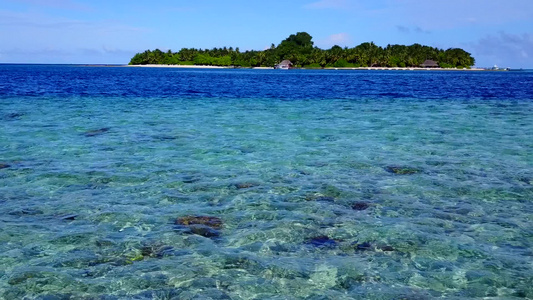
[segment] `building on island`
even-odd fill
[[[420,67],[425,68],[438,68],[439,66],[437,62],[433,60],[425,60],[424,63],[421,64]]]
[[[293,65],[291,61],[289,60],[283,60],[283,61],[276,65],[275,68],[276,69],[289,69],[293,67]]]

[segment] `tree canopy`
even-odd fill
[[[145,51],[137,54],[130,61],[129,65],[162,64],[229,66],[242,67],[272,67],[284,60],[290,60],[297,67],[312,67],[316,68],[333,67],[418,67],[427,60],[436,61],[441,68],[468,68],[474,65],[475,61],[471,54],[460,48],[452,48],[445,50],[433,47],[415,44],[409,46],[396,44],[383,47],[377,45],[372,42],[365,42],[353,48],[343,47],[336,45],[329,49],[324,50],[314,46],[311,35],[305,32],[299,32],[289,36],[278,45],[272,44],[270,48],[262,51],[253,50],[242,52],[237,48],[229,47],[206,49],[184,48],[175,53],[170,50],[164,52],[158,49]]]

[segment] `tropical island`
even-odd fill
[[[372,42],[366,42],[352,48],[336,46],[326,50],[321,49],[315,46],[311,35],[305,32],[299,32],[290,36],[277,45],[271,44],[271,48],[261,51],[253,50],[242,52],[237,48],[229,47],[206,49],[184,48],[175,53],[170,50],[165,52],[158,49],[145,51],[137,54],[131,59],[129,65],[168,65],[238,67],[319,68],[358,68],[377,67],[400,68],[444,68],[469,69],[474,65],[475,61],[471,54],[460,48],[450,48],[446,50],[418,44],[414,44],[409,46],[396,44],[383,47],[378,46]]]

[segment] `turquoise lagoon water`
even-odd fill
[[[533,72],[438,72],[195,70],[0,65],[0,299],[475,299],[506,299],[533,298],[533,150]],[[219,217],[222,227],[199,226],[200,231],[176,219],[191,216]]]

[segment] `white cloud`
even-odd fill
[[[113,31],[120,32],[135,32],[146,31],[143,28],[128,26],[115,21],[108,20],[85,21],[69,18],[59,17],[33,12],[23,13],[4,10],[0,10],[0,30],[12,30],[28,28],[45,32],[51,32],[54,30],[58,30],[64,32],[71,32],[80,35],[79,30],[109,32]],[[8,36],[7,37],[15,38],[14,36]]]
[[[533,67],[533,35],[527,33],[519,35],[501,32],[496,35],[489,35],[480,39],[475,43],[472,44],[474,57],[478,60],[477,65],[487,66],[491,66],[495,64],[505,67],[509,66],[516,68],[529,68]]]
[[[95,56],[102,62],[126,62],[135,52],[121,49],[135,49],[139,47],[138,43],[146,39],[146,29],[131,26],[112,20],[93,20],[89,21],[72,18],[58,17],[46,14],[34,12],[17,12],[5,10],[0,10],[0,35],[2,39],[0,50],[3,54],[1,62],[84,62],[82,55]]]
[[[350,36],[346,33],[337,33],[339,34],[334,34],[329,36],[328,39],[330,42],[340,44],[345,44],[351,41],[351,40]]]
[[[426,30],[425,30],[419,27],[420,26],[415,26],[414,31],[417,33],[429,34],[431,32]]]
[[[6,49],[0,49],[0,62],[5,63],[105,63],[116,63],[120,64],[127,63],[129,60],[137,51],[113,48],[109,48],[105,45],[100,48],[74,48],[70,49],[64,48],[46,47],[31,49],[12,48]]]
[[[411,31],[409,27],[400,25],[397,25],[396,27],[398,30],[399,31],[403,33],[410,33],[410,31]]]
[[[431,30],[457,28],[476,25],[494,25],[523,20],[527,21],[533,19],[533,1],[529,0],[515,0],[511,1],[501,0],[493,0],[489,1],[485,0],[433,0],[429,1],[411,0],[390,0],[390,4],[386,10],[386,15],[396,20],[412,20],[417,25],[426,30]]]
[[[425,30],[418,26],[410,27],[409,26],[397,25],[396,28],[399,31],[403,33],[409,33],[413,32],[418,33],[428,34],[431,32],[426,30]]]
[[[329,36],[324,39],[321,39],[316,42],[319,47],[324,48],[329,48],[335,45],[342,46],[348,46],[352,43],[352,39],[350,35],[346,33],[336,33],[338,34],[333,34]]]

